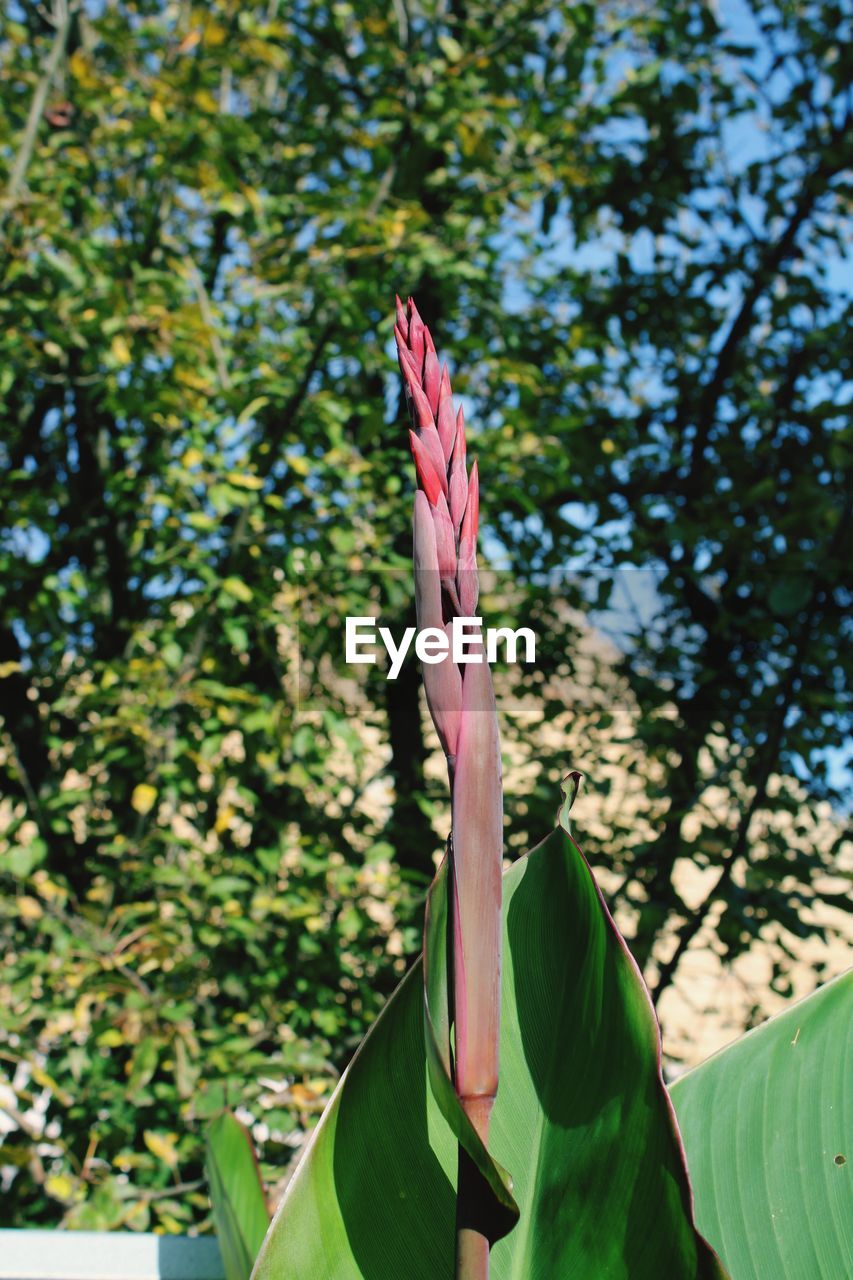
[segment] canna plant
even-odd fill
[[[471,649],[480,660],[457,665],[450,650],[453,618],[474,618],[478,597],[476,553],[479,507],[479,481],[476,461],[467,475],[464,410],[455,411],[447,365],[440,369],[434,343],[411,298],[405,310],[397,296],[396,344],[412,421],[410,440],[419,486],[414,499],[413,548],[417,627],[447,636],[448,654],[435,663],[424,663],[423,674],[427,702],[447,761],[452,817],[446,869],[449,926],[446,950],[441,951],[436,962],[449,965],[448,982],[452,995],[453,1061],[446,1046],[441,1068],[451,1080],[464,1113],[485,1149],[498,1085],[502,923],[501,918],[502,834],[503,820],[500,743],[491,674],[481,641]],[[489,1232],[479,1215],[482,1175],[462,1143],[459,1148],[456,1230],[456,1273],[460,1280],[482,1280],[489,1271]],[[428,973],[432,957],[427,929],[424,964]]]
[[[414,580],[419,629],[430,630],[440,659],[422,667],[427,702],[447,761],[452,813],[447,852],[428,894],[422,956],[388,1002],[341,1079],[284,1194],[252,1270],[253,1280],[502,1280],[661,1280],[723,1280],[729,1273],[696,1226],[686,1161],[672,1100],[662,1080],[659,1031],[647,990],[571,831],[569,814],[579,775],[568,775],[555,829],[503,873],[501,775],[497,709],[487,662],[457,662],[448,642],[454,620],[477,614],[478,465],[467,468],[464,414],[454,408],[449,376],[412,300],[398,301],[395,337],[412,424],[410,438],[417,479],[413,519]],[[850,982],[826,988],[801,1007],[796,1021],[808,1030],[798,1059],[788,1055],[789,1025],[776,1035],[772,1023],[688,1076],[675,1089],[704,1181],[698,1189],[699,1220],[739,1266],[733,1279],[805,1280],[776,1250],[772,1274],[761,1263],[779,1214],[808,1199],[795,1171],[818,1165],[797,1147],[794,1175],[780,1177],[772,1202],[764,1194],[762,1141],[745,1150],[737,1137],[744,1117],[720,1086],[733,1083],[726,1061],[737,1053],[734,1071],[752,1072],[750,1091],[739,1091],[762,1118],[759,1128],[783,1163],[794,1145],[788,1124],[773,1130],[767,1093],[753,1068],[772,1063],[788,1106],[808,1074],[825,1141],[832,1144],[844,1112],[827,1121],[827,1094],[839,1086],[844,1037],[832,1039],[832,1021],[850,995]],[[266,1220],[255,1171],[238,1128],[224,1124],[210,1134],[208,1162],[216,1222],[224,1237],[228,1280],[247,1280],[247,1260]],[[847,1247],[835,1184],[819,1256],[823,1276]],[[743,1214],[718,1188],[728,1173],[765,1215],[746,1229]],[[717,1165],[717,1134],[728,1166]]]
[[[245,1280],[249,1273],[269,1225],[269,1216],[261,1177],[250,1134],[232,1113],[225,1112],[210,1123],[207,1131],[205,1169],[209,1186],[215,1226],[227,1280]]]

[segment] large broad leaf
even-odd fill
[[[853,1275],[853,1009],[853,973],[846,974],[753,1031],[678,1080],[671,1089],[690,1162],[699,1226],[718,1249],[734,1280],[836,1280]]]
[[[247,1280],[269,1225],[269,1214],[251,1139],[245,1128],[228,1112],[211,1122],[207,1131],[206,1169],[215,1225],[227,1280]]]
[[[492,1248],[492,1280],[670,1280],[722,1276],[718,1260],[692,1225],[689,1187],[671,1107],[660,1078],[658,1033],[648,995],[598,893],[588,866],[566,832],[557,830],[536,850],[512,866],[504,878],[504,963],[500,1083],[489,1147],[498,1164],[511,1171],[521,1220]],[[448,1280],[453,1275],[456,1149],[452,1103],[449,1125],[429,1084],[421,964],[410,972],[382,1013],[342,1078],[278,1210],[253,1274],[256,1280]],[[495,1197],[512,1217],[500,1166],[489,1177]],[[430,992],[430,1010],[440,1022],[441,992]]]
[[[495,1160],[486,1148],[462,1107],[452,1082],[452,1048],[449,974],[451,970],[448,931],[450,927],[449,886],[449,859],[445,858],[431,887],[427,903],[421,971],[423,976],[424,1043],[430,1084],[435,1102],[456,1139],[467,1151],[483,1178],[482,1193],[467,1208],[477,1228],[493,1243],[514,1228],[520,1211],[513,1195],[512,1177]]]

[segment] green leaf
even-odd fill
[[[490,1184],[497,1200],[507,1199],[501,1165],[512,1171],[520,1221],[492,1250],[491,1280],[522,1280],[535,1276],[599,1280],[605,1276],[704,1278],[724,1276],[716,1258],[692,1226],[689,1189],[678,1137],[660,1074],[658,1032],[648,995],[580,853],[567,833],[559,828],[504,875],[504,959],[500,1086],[492,1120]],[[399,1280],[430,1280],[452,1274],[457,1142],[434,1097],[426,1052],[422,966],[417,964],[388,1003],[340,1081],[282,1201],[258,1260],[253,1280]],[[428,1001],[435,1042],[431,1072],[454,1129],[462,1132],[441,1086],[445,1003],[439,971]],[[431,929],[440,928],[443,898],[440,876],[430,899]]]
[[[813,589],[811,580],[806,574],[800,574],[783,578],[773,583],[770,589],[768,598],[770,607],[774,613],[784,616],[790,616],[796,613],[806,605],[811,598]]]
[[[451,1023],[447,957],[448,953],[449,904],[447,884],[448,862],[445,858],[430,889],[424,930],[426,966],[421,968],[424,978],[424,1039],[429,1081],[435,1101],[457,1141],[462,1144],[485,1179],[491,1192],[483,1223],[483,1231],[493,1243],[511,1231],[519,1217],[519,1209],[512,1193],[512,1178],[489,1154],[461,1106],[452,1082],[451,1061]]]
[[[247,1280],[269,1224],[269,1216],[262,1184],[250,1136],[232,1114],[226,1113],[213,1120],[207,1130],[206,1169],[215,1224],[227,1280]]]
[[[46,854],[46,846],[43,840],[35,839],[25,846],[13,846],[0,865],[18,880],[24,880],[39,866],[44,862]]]
[[[127,1092],[128,1098],[133,1099],[142,1091],[152,1078],[157,1068],[159,1058],[160,1042],[155,1038],[149,1036],[142,1040],[135,1049],[131,1058],[127,1086]]]
[[[234,576],[230,576],[223,579],[222,586],[223,591],[242,603],[247,603],[252,600],[253,593],[250,587],[240,578]]]
[[[439,34],[437,38],[437,42],[442,52],[447,60],[452,63],[460,61],[464,55],[464,50],[458,41],[452,36],[445,34]]]
[[[675,1082],[671,1094],[682,1129],[694,1183],[698,1224],[726,1262],[736,1280],[799,1280],[847,1276],[853,1254],[853,1220],[850,1188],[853,1124],[853,1017],[853,973],[847,973],[754,1030]]]

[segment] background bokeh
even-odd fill
[[[498,670],[506,769],[508,857],[537,841],[553,822],[561,773],[584,772],[576,828],[658,1001],[670,1069],[675,1071],[849,963],[845,858],[849,613],[849,237],[850,13],[836,3],[579,2],[145,0],[11,1],[0,20],[0,1118],[3,1224],[182,1230],[209,1224],[202,1170],[204,1120],[228,1103],[251,1123],[270,1182],[279,1184],[362,1033],[418,948],[424,892],[448,822],[441,762],[412,663],[393,684],[379,667],[340,670],[344,616],[376,611],[402,629],[412,613],[407,571],[412,480],[391,337],[394,292],[413,294],[450,364],[482,471],[484,559],[498,571],[483,603],[489,622],[524,621],[541,636],[537,666]]]

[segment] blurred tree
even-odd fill
[[[838,803],[829,751],[844,736],[844,399],[848,373],[839,212],[845,196],[849,24],[839,5],[745,5],[589,3],[278,3],[56,2],[53,8],[12,3],[0,25],[2,195],[0,761],[4,903],[3,1055],[18,1114],[2,1163],[30,1168],[11,1183],[10,1212],[18,1221],[174,1227],[204,1215],[197,1121],[230,1096],[263,1113],[266,1158],[281,1165],[416,943],[420,898],[440,840],[444,795],[431,782],[413,667],[394,685],[372,670],[356,687],[335,677],[346,613],[405,611],[410,479],[389,331],[393,289],[413,293],[454,359],[485,468],[494,558],[505,559],[543,633],[541,666],[520,681],[542,720],[564,710],[560,679],[584,669],[565,604],[620,632],[620,695],[635,714],[616,754],[638,775],[638,806],[584,841],[595,862],[616,874],[627,928],[657,990],[663,992],[708,913],[732,959],[772,926],[782,945],[823,925],[810,910],[837,852],[807,840],[818,807]],[[510,847],[538,836],[553,816],[556,773],[580,762],[603,804],[613,708],[593,699],[579,732],[542,748],[533,795],[510,795]],[[677,876],[684,860],[715,872],[704,901],[688,909]],[[655,571],[629,638],[626,568]],[[530,735],[509,716],[508,749]]]
[[[541,276],[530,290],[545,315],[570,314],[546,344],[528,315],[520,356],[543,370],[542,414],[563,447],[571,430],[571,476],[563,484],[549,455],[528,509],[507,493],[507,525],[528,519],[534,538],[540,521],[554,538],[547,562],[595,571],[598,610],[616,601],[621,615],[623,668],[638,706],[641,740],[658,766],[654,838],[637,837],[621,856],[622,899],[637,907],[632,949],[641,963],[666,955],[652,975],[656,997],[666,990],[709,911],[723,908],[716,932],[731,956],[748,947],[769,920],[802,937],[835,859],[792,847],[790,829],[770,832],[769,814],[840,802],[850,722],[844,658],[850,599],[845,550],[849,532],[849,273],[842,258],[851,112],[849,66],[844,65],[849,22],[836,5],[731,7],[738,40],[718,39],[715,76],[682,57],[668,69],[638,58],[621,101],[579,156],[595,177],[550,206],[577,247],[563,268]],[[703,901],[688,908],[673,882],[679,858],[716,870]],[[653,569],[654,587],[645,589],[626,644],[624,618],[631,568]],[[674,942],[655,949],[672,920],[680,920]],[[596,248],[592,268],[583,267],[586,244]]]

